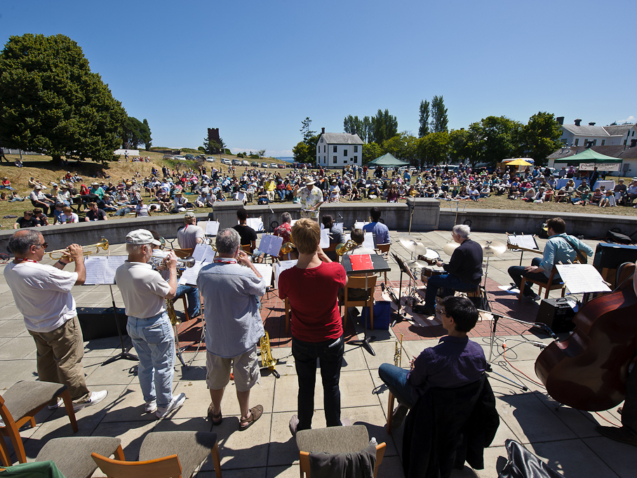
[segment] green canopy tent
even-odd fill
[[[581,170],[593,170],[595,166],[600,171],[621,171],[622,159],[607,156],[597,152],[592,149],[586,149],[580,153],[567,157],[554,160],[554,165],[566,163],[569,165],[578,165]]]
[[[379,166],[386,167],[396,167],[409,166],[409,163],[400,160],[395,158],[392,154],[388,153],[372,161],[370,161],[369,165]]]

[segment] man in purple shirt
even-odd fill
[[[379,369],[379,376],[400,403],[393,413],[392,428],[397,429],[401,426],[407,412],[429,388],[456,388],[475,382],[481,378],[485,371],[487,365],[483,350],[478,344],[469,340],[467,334],[476,325],[478,313],[472,302],[468,298],[450,296],[444,299],[441,306],[436,309],[436,313],[441,319],[443,326],[449,334],[441,338],[437,346],[424,349],[420,356],[412,358],[410,371],[383,362]]]

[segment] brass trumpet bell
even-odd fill
[[[103,238],[99,243],[86,246],[83,246],[83,256],[89,256],[98,253],[101,248],[105,251],[109,249],[109,243],[107,239]],[[73,262],[73,258],[68,255],[68,249],[60,249],[48,253],[49,257],[53,260],[58,260],[62,258],[62,257],[66,257],[69,261]],[[94,252],[86,249],[93,247],[97,248]]]

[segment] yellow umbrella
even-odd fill
[[[512,166],[510,165],[517,166],[529,166],[532,164],[522,159],[515,159],[515,160],[505,163],[506,166]]]

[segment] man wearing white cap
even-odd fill
[[[318,209],[323,202],[323,195],[320,189],[315,186],[315,181],[310,177],[306,177],[304,181],[305,185],[303,188],[295,190],[295,197],[299,197],[302,207],[301,218],[309,218],[318,220],[319,214]]]
[[[143,229],[131,231],[126,237],[126,247],[128,254],[128,261],[117,269],[115,278],[122,295],[128,318],[127,330],[139,357],[138,375],[145,402],[145,412],[155,413],[158,418],[164,418],[172,411],[181,407],[186,399],[185,394],[174,397],[172,391],[175,356],[175,348],[173,328],[166,312],[166,299],[175,298],[177,289],[177,259],[173,252],[169,251],[165,263],[169,273],[168,283],[149,263],[153,253],[153,245],[161,245],[159,241],[155,240],[151,232]]]

